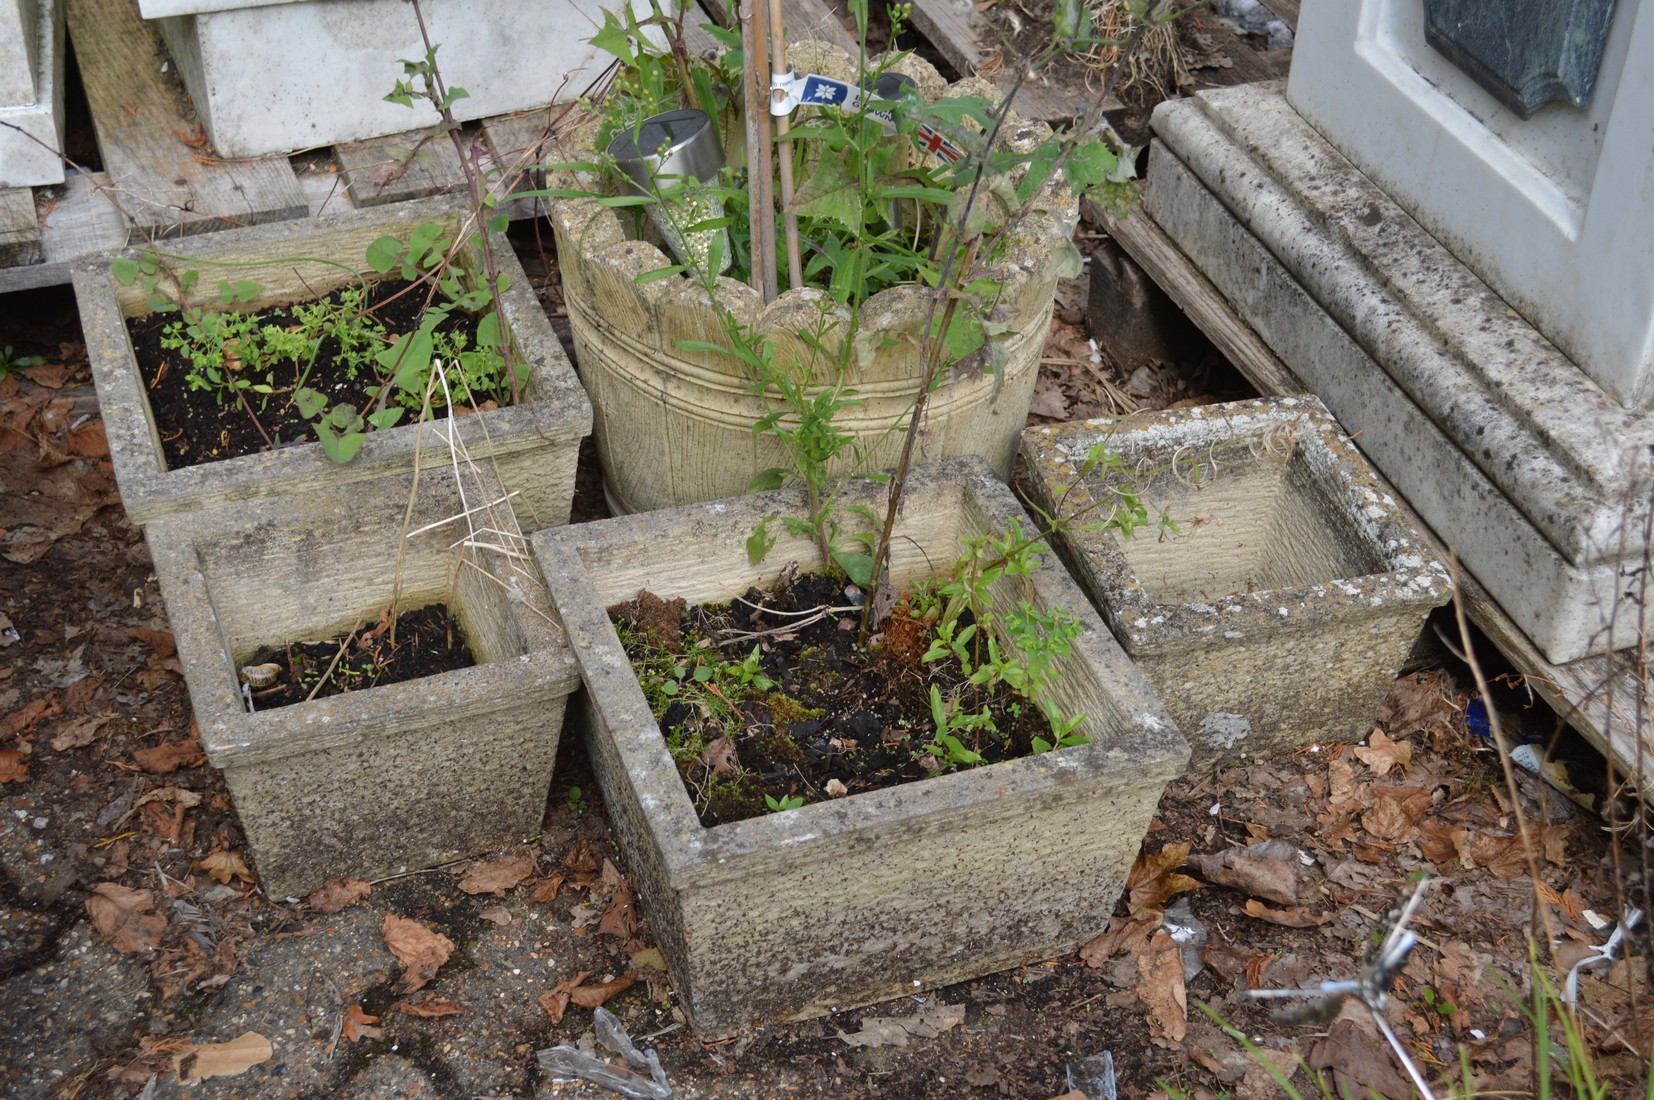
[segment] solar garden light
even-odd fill
[[[718,271],[726,271],[732,259],[727,229],[685,232],[690,226],[722,216],[722,202],[699,186],[717,181],[725,162],[719,133],[706,112],[696,109],[678,109],[654,115],[644,120],[636,131],[624,130],[614,135],[607,152],[631,181],[637,193],[658,199],[647,207],[651,219],[678,261],[705,272],[716,240],[720,243]]]

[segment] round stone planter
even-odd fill
[[[370,480],[413,470],[420,446],[446,451],[431,426],[409,423],[371,433],[351,463],[335,464],[316,441],[174,470],[167,465],[127,329],[126,319],[147,313],[146,296],[140,285],[120,286],[111,273],[111,254],[77,264],[73,280],[97,392],[123,503],[131,520],[144,526],[161,515]],[[459,418],[459,435],[473,459],[497,470],[525,530],[568,522],[579,442],[590,431],[591,407],[508,242],[496,233],[491,248],[508,285],[502,309],[519,359],[531,369],[519,404]],[[261,292],[246,308],[324,296],[365,267],[364,250],[381,235],[406,238],[416,225],[435,221],[454,234],[467,218],[464,207],[450,199],[436,199],[217,233],[164,243],[178,271],[200,265],[198,296],[214,296],[222,271],[260,283]],[[473,237],[468,267],[480,271],[480,244]]]
[[[539,532],[531,541],[586,686],[572,701],[568,721],[584,735],[591,764],[669,965],[675,1000],[702,1034],[717,1035],[770,1021],[818,1015],[927,989],[1071,950],[1104,930],[1167,781],[1182,773],[1190,751],[1158,700],[1060,565],[1048,559],[1027,578],[1002,578],[994,590],[996,606],[1023,600],[1073,610],[1086,628],[1060,666],[1056,699],[1068,714],[1085,714],[1086,744],[804,806],[797,810],[706,828],[701,824],[605,608],[646,589],[694,604],[730,599],[774,579],[789,562],[817,560],[811,540],[786,534],[758,567],[749,562],[745,545],[755,523],[770,513],[802,514],[804,493],[785,490]],[[1011,493],[979,459],[958,459],[914,470],[892,545],[893,583],[909,585],[958,556],[961,540],[1003,529],[1013,516],[1031,524]],[[847,490],[848,504],[879,507],[885,489],[862,481]]]
[[[648,240],[635,239],[631,218],[588,197],[554,201],[552,220],[580,374],[594,405],[594,432],[611,505],[618,512],[637,512],[740,495],[760,471],[789,464],[780,442],[751,428],[774,409],[771,400],[749,391],[754,379],[732,355],[682,350],[683,340],[728,345],[723,316],[730,314],[772,343],[778,364],[804,367],[824,385],[836,382],[851,314],[817,289],[787,290],[767,306],[752,287],[720,276],[712,293],[686,275],[637,284],[637,276],[675,263]],[[1053,307],[1056,246],[1070,238],[1076,206],[1065,185],[1047,187],[986,275],[1002,282],[1001,312],[1013,329],[1002,379],[985,372],[950,378],[932,395],[919,438],[919,456],[927,461],[976,454],[1007,479],[1032,396]],[[888,469],[897,463],[902,441],[891,425],[904,422],[918,388],[931,291],[904,284],[875,294],[863,304],[846,380],[859,404],[844,408],[835,422],[855,436],[867,471]],[[790,52],[796,70],[839,76],[855,71],[842,51],[812,43]],[[976,79],[947,86],[929,64],[910,58],[901,64],[925,94],[994,94],[991,85]],[[1030,149],[1049,133],[1043,125],[1019,122],[1013,114],[1001,138],[1011,148]],[[592,190],[597,185],[568,173],[553,173],[549,187]],[[799,335],[820,328],[824,313],[835,323],[820,352]],[[591,160],[588,134],[584,153],[577,135],[558,155],[568,161]],[[848,472],[848,459],[834,473]]]

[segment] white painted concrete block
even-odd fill
[[[1553,101],[1524,122],[1426,43],[1419,0],[1345,0],[1304,5],[1287,95],[1296,110],[1604,388],[1630,407],[1654,404],[1654,117],[1654,3],[1618,0],[1592,102],[1585,110]]]
[[[247,8],[230,0],[144,0],[144,14],[164,14],[159,26],[215,148],[224,156],[239,157],[284,152],[404,131],[436,121],[428,105],[411,109],[382,100],[403,73],[401,60],[423,57],[424,49],[412,8],[402,0],[299,0]],[[600,0],[551,0],[521,5],[501,0],[424,0],[422,7],[445,82],[470,94],[452,105],[456,117],[467,120],[576,99],[606,65],[608,56],[587,41],[603,25]]]
[[[65,20],[62,0],[0,0],[0,120],[25,132],[0,125],[0,189],[61,183],[66,178],[59,153],[63,147],[63,72]]]
[[[12,107],[34,103],[37,98],[35,71],[39,48],[36,35],[40,11],[40,0],[0,0],[0,107]]]

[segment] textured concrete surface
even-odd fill
[[[371,433],[354,460],[340,466],[316,442],[173,470],[166,467],[124,322],[145,312],[146,296],[140,286],[122,287],[112,277],[108,255],[78,264],[74,276],[77,301],[122,498],[132,520],[142,525],[161,515],[327,485],[364,481],[413,469],[418,452],[447,455],[441,427],[409,423]],[[532,370],[520,404],[460,418],[458,434],[475,461],[491,461],[507,489],[518,493],[512,503],[524,530],[568,522],[579,442],[591,429],[591,406],[512,249],[501,235],[493,236],[492,251],[508,283],[502,307],[519,356]],[[264,290],[246,308],[324,294],[363,269],[366,247],[382,234],[405,238],[417,224],[434,221],[456,228],[464,215],[457,202],[436,199],[219,233],[168,244],[179,270],[189,270],[190,261],[240,264],[237,275],[259,282]],[[327,257],[345,265],[291,262],[293,256]],[[217,279],[201,278],[201,295],[216,295]],[[480,270],[479,245],[472,241],[470,266]]]
[[[425,50],[413,12],[403,0],[293,0],[250,6],[208,3],[146,4],[146,15],[166,13],[160,22],[162,34],[218,153],[234,158],[279,153],[400,132],[437,122],[436,112],[424,102],[412,109],[383,100],[403,73],[401,59],[423,57]],[[588,43],[603,23],[602,5],[592,0],[564,0],[516,5],[499,0],[424,0],[422,10],[447,88],[463,87],[470,95],[451,104],[456,118],[467,120],[570,101],[583,94],[612,57]],[[648,17],[648,5],[639,4],[639,17]]]
[[[64,147],[64,107],[65,11],[62,0],[0,0],[0,122],[20,128],[21,132],[0,125],[0,188],[25,187],[61,183],[66,176],[60,154]]]
[[[1147,204],[1158,222],[1307,386],[1318,393],[1388,479],[1553,662],[1632,643],[1638,634],[1638,609],[1620,597],[1622,571],[1637,567],[1646,551],[1654,418],[1620,406],[1294,113],[1277,87],[1260,85],[1194,97],[1159,109]]]
[[[1642,0],[1620,0],[1613,17],[1592,101],[1587,109],[1551,102],[1524,121],[1425,41],[1423,5],[1413,0],[1355,0],[1310,6],[1299,26],[1289,85],[1290,103],[1332,143],[1609,392],[1628,405],[1647,407],[1654,399],[1654,241],[1654,167],[1647,137],[1654,123],[1654,21]]]
[[[464,527],[445,526],[409,537],[398,551],[413,478],[385,477],[370,488],[347,486],[162,518],[145,530],[204,748],[212,765],[223,768],[265,892],[276,898],[306,894],[327,879],[370,879],[443,863],[534,834],[544,811],[566,698],[577,682],[565,637],[547,618],[543,587],[531,565],[512,566],[498,555],[471,550],[463,564],[452,544]],[[262,646],[300,640],[323,640],[375,622],[393,601],[401,611],[441,601],[452,610],[478,662],[470,668],[251,714],[244,702],[236,671]],[[499,495],[492,477],[467,478],[462,491],[449,470],[423,472],[406,529],[416,531]]]
[[[1189,749],[1161,705],[1060,565],[1049,560],[1031,577],[1035,605],[1067,607],[1087,626],[1058,682],[1058,701],[1068,713],[1085,713],[1089,744],[707,829],[701,826],[604,608],[646,588],[695,603],[731,597],[774,578],[790,561],[815,562],[809,540],[785,536],[760,567],[748,564],[744,542],[762,516],[801,510],[802,494],[783,491],[542,532],[532,540],[587,687],[571,705],[570,721],[581,730],[615,827],[649,908],[681,1005],[704,1036],[767,1020],[817,1015],[947,983],[1071,949],[1104,929],[1165,784],[1184,769]],[[902,584],[955,557],[960,539],[1001,527],[1022,509],[981,461],[956,460],[916,471],[897,530],[892,577]],[[859,484],[847,503],[877,506],[885,489]],[[1022,580],[1006,578],[995,597],[1010,603],[1023,595]]]
[[[1191,743],[1193,768],[1208,768],[1246,756],[1267,756],[1319,742],[1357,740],[1370,733],[1380,705],[1433,609],[1451,597],[1450,577],[1321,403],[1313,397],[1248,401],[1041,428],[1030,432],[1023,447],[1029,473],[1043,504],[1075,522],[1063,535],[1078,576]],[[1179,531],[1159,534],[1151,523],[1128,538],[1103,528],[1122,492],[1137,493],[1154,515],[1169,514]],[[1084,471],[1089,455],[1098,444],[1123,459],[1123,469]]]

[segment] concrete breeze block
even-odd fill
[[[123,504],[133,521],[142,525],[169,513],[374,478],[412,469],[420,445],[433,455],[443,449],[435,428],[410,422],[370,434],[355,459],[343,465],[332,462],[317,441],[174,470],[167,467],[124,322],[147,311],[141,286],[120,287],[111,274],[111,254],[78,263],[72,278]],[[519,359],[532,370],[519,405],[460,417],[458,431],[474,460],[490,460],[507,488],[524,530],[568,522],[579,442],[591,429],[591,405],[507,241],[496,234],[492,248],[507,287],[503,310]],[[218,233],[166,243],[177,270],[189,270],[191,260],[247,266],[204,267],[197,294],[210,300],[223,272],[260,282],[263,292],[244,308],[259,309],[273,303],[308,299],[337,288],[354,271],[370,271],[363,258],[366,248],[380,235],[406,236],[421,222],[440,222],[454,230],[466,215],[453,200],[435,199]],[[283,261],[292,256],[317,257],[345,265]],[[480,271],[479,244],[473,239],[471,269]]]
[[[695,604],[728,599],[773,579],[790,561],[815,562],[811,540],[786,534],[758,567],[748,563],[744,540],[766,514],[802,514],[803,494],[781,491],[540,532],[532,541],[586,683],[570,718],[580,728],[615,827],[667,958],[678,1003],[702,1034],[721,1034],[764,1021],[812,1016],[934,987],[1073,949],[1105,928],[1166,782],[1184,770],[1188,748],[1159,703],[1060,565],[1048,559],[1030,578],[1001,581],[997,599],[1067,607],[1087,626],[1063,668],[1058,701],[1069,713],[1084,712],[1091,743],[707,829],[701,825],[604,608],[646,589]],[[908,584],[957,556],[960,540],[1027,517],[984,462],[963,459],[915,469],[893,547],[892,577]],[[880,507],[886,489],[859,482],[844,503]]]
[[[495,555],[473,554],[476,566],[458,564],[453,524],[408,539],[397,610],[443,602],[454,612],[478,662],[472,668],[249,714],[238,681],[238,670],[262,645],[326,639],[375,621],[391,601],[413,475],[393,475],[366,486],[337,486],[296,498],[270,498],[156,519],[145,530],[206,755],[224,773],[265,893],[274,898],[304,895],[328,879],[379,877],[443,863],[534,834],[542,819],[567,696],[579,683],[565,636],[545,616],[545,598],[533,563],[510,570]],[[422,471],[409,531],[463,511],[459,484],[448,468]],[[465,495],[473,506],[500,494],[493,476],[466,474]]]
[[[1395,675],[1419,636],[1427,614],[1451,598],[1450,576],[1318,399],[1312,397],[1257,400],[1041,428],[1025,438],[1024,455],[1041,502],[1077,522],[1062,534],[1083,583],[1191,743],[1194,768],[1210,768],[1237,758],[1291,751],[1315,742],[1350,741],[1366,736]],[[1128,538],[1082,526],[1107,519],[1121,490],[1137,492],[1153,514],[1167,512],[1180,530],[1161,536],[1151,524]],[[1124,470],[1080,472],[1098,443],[1123,459]]]

